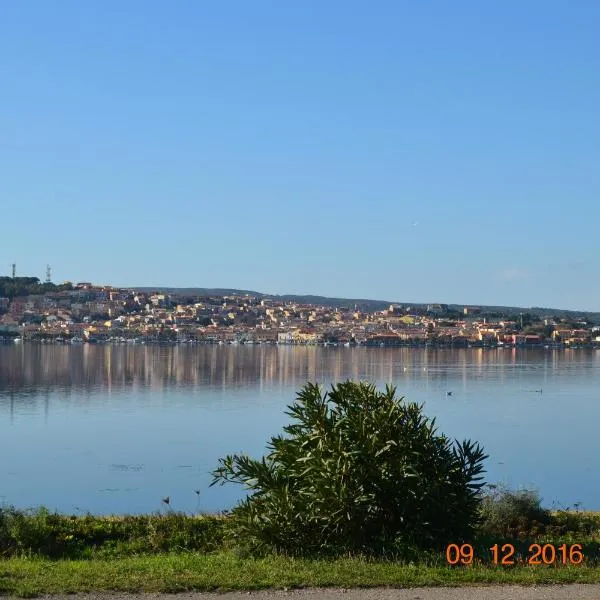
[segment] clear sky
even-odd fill
[[[132,285],[234,287],[273,293],[304,293],[401,301],[536,306],[600,310],[600,194],[600,1],[495,1],[248,1],[32,0],[0,4],[0,274],[7,274],[13,261],[19,274],[44,277],[46,262],[53,266],[53,279]]]

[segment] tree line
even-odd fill
[[[0,297],[7,297],[11,299],[18,296],[39,295],[47,293],[69,290],[73,289],[72,283],[67,282],[57,285],[53,283],[41,283],[38,277],[14,277],[2,276],[0,279]]]

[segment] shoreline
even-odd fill
[[[226,346],[242,346],[249,347],[258,346],[342,348],[401,348],[454,350],[458,349],[513,350],[600,350],[600,342],[594,342],[587,344],[570,345],[554,342],[535,344],[487,344],[474,342],[469,344],[459,343],[418,343],[402,342],[394,343],[364,342],[359,343],[337,342],[321,342],[301,343],[270,341],[241,341],[187,340],[173,341],[149,340],[137,338],[127,338],[87,341],[79,340],[74,341],[68,338],[53,338],[33,339],[17,337],[0,337],[0,344],[12,345],[19,344],[78,346],[88,345],[93,346]]]

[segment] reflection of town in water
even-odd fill
[[[491,377],[497,380],[511,379],[529,369],[548,371],[559,369],[573,375],[593,375],[592,367],[600,367],[600,352],[591,350],[483,349],[340,348],[273,346],[128,346],[98,345],[66,346],[24,344],[17,346],[0,346],[0,396],[8,393],[33,394],[45,391],[93,390],[97,392],[146,388],[158,390],[179,387],[219,386],[236,388],[248,385],[282,385],[298,387],[309,380],[325,384],[349,378],[401,384],[402,380],[450,378],[454,380]]]

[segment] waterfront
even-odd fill
[[[208,488],[210,470],[216,466],[218,457],[230,452],[262,453],[265,441],[288,420],[283,412],[305,380],[326,384],[348,378],[372,380],[380,385],[392,381],[408,399],[425,403],[427,415],[436,416],[441,430],[453,436],[477,438],[489,452],[488,481],[539,488],[546,504],[600,509],[600,484],[595,476],[595,458],[600,450],[596,424],[599,414],[600,352],[591,350],[352,348],[269,346],[74,346],[18,344],[0,346],[0,501],[23,508],[43,504],[66,512],[133,513],[166,510],[160,499],[170,495],[173,510],[212,511],[229,508],[241,494],[235,487]]]

